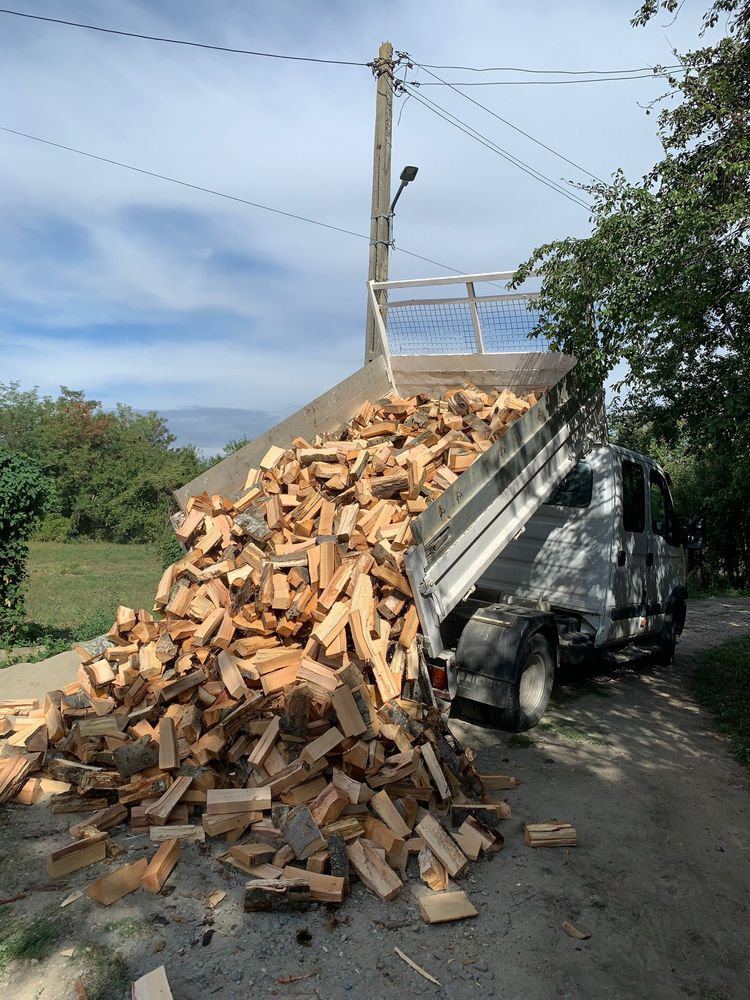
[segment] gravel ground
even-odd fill
[[[382,903],[357,884],[345,906],[336,912],[317,907],[296,916],[242,913],[242,874],[215,861],[223,842],[188,846],[160,896],[137,893],[106,909],[83,897],[61,911],[59,902],[109,869],[99,864],[51,885],[44,872],[44,857],[65,842],[70,817],[52,815],[45,805],[0,810],[0,898],[24,892],[24,899],[2,906],[2,918],[51,914],[55,942],[48,959],[12,963],[0,981],[0,996],[23,1000],[66,1000],[77,995],[73,983],[79,975],[91,996],[126,1000],[131,979],[165,963],[176,1000],[265,996],[347,998],[361,991],[384,1000],[425,993],[455,997],[552,998],[735,998],[750,995],[750,956],[746,945],[750,913],[750,778],[728,754],[725,743],[693,700],[686,684],[692,653],[750,630],[750,600],[711,600],[691,603],[687,626],[673,667],[594,668],[582,676],[561,676],[550,715],[527,737],[512,737],[463,723],[453,724],[458,737],[477,748],[480,770],[514,773],[523,783],[508,795],[515,815],[504,824],[504,851],[476,864],[459,881],[480,911],[477,919],[433,928],[420,922],[415,899],[421,883],[412,881],[393,904]],[[529,850],[520,835],[524,820],[566,819],[578,829],[578,849]],[[0,669],[1,696],[12,697],[56,675],[55,686],[70,680],[76,668],[63,656],[56,664]],[[146,838],[116,836],[132,861],[148,850]],[[441,982],[432,986],[398,958],[397,946]],[[573,940],[560,929],[565,919],[591,934],[587,941]],[[226,889],[227,896],[212,910],[206,900],[214,889]],[[0,956],[4,922],[0,920]]]

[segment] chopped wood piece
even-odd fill
[[[358,840],[347,846],[347,851],[351,865],[359,877],[368,888],[384,900],[390,900],[396,897],[403,886],[401,880],[385,861],[366,843]]]
[[[344,739],[343,734],[335,727],[333,727],[317,739],[307,745],[300,756],[300,760],[311,763],[317,761],[326,755],[334,751]]]
[[[403,838],[408,838],[411,832],[410,828],[406,823],[385,790],[381,790],[372,797],[370,801],[370,806],[388,828],[397,836]]]
[[[173,719],[165,716],[159,721],[159,766],[160,770],[173,770],[179,767],[180,759],[177,744],[177,735]]]
[[[306,805],[299,805],[290,812],[283,829],[283,837],[285,841],[292,849],[298,859],[303,860],[322,848],[325,844],[325,840],[309,809]]]
[[[247,843],[230,847],[229,854],[234,858],[242,862],[249,867],[255,867],[272,862],[273,858],[276,853],[276,848],[267,844],[257,843]]]
[[[173,839],[184,841],[195,841],[201,843],[205,841],[205,833],[201,826],[189,825],[169,825],[171,826],[160,827],[152,826],[149,831],[149,837],[152,842],[161,843]]]
[[[479,779],[485,791],[488,792],[496,790],[507,790],[517,788],[518,782],[516,778],[511,776],[499,774],[479,774]]]
[[[281,719],[277,716],[271,720],[253,751],[248,758],[248,762],[251,767],[260,768],[265,762],[272,749],[275,742],[278,737],[279,733]]]
[[[425,743],[420,747],[422,757],[426,764],[434,783],[440,799],[444,800],[450,797],[450,790],[449,786],[432,747],[429,743]]]
[[[577,836],[576,831],[570,823],[543,822],[530,824],[526,823],[524,827],[524,837],[526,844],[532,847],[546,847],[577,846]]]
[[[423,839],[435,855],[443,864],[451,877],[456,877],[466,868],[467,859],[455,842],[444,829],[435,817],[430,814],[426,814],[416,827],[416,831]]]
[[[283,869],[282,877],[286,879],[294,879],[299,878],[307,882],[310,887],[310,901],[329,903],[342,903],[345,895],[345,878],[331,875],[322,875],[292,866],[287,866]]]
[[[132,985],[132,1000],[173,1000],[165,969],[163,965],[135,981]]]
[[[149,824],[164,825],[174,809],[193,781],[192,776],[183,776],[177,778],[174,782],[154,804],[146,808],[145,816]]]
[[[159,892],[179,859],[181,851],[181,842],[175,839],[162,842],[149,863],[142,880],[142,887],[147,891],[153,893]]]
[[[137,861],[123,866],[93,883],[86,890],[86,895],[103,905],[108,906],[139,888],[148,867],[148,859],[142,858]]]
[[[422,895],[417,899],[421,917],[426,923],[433,924],[459,920],[477,916],[478,912],[469,899],[465,892],[459,890],[434,894]]]
[[[310,902],[310,883],[303,878],[281,878],[273,880],[257,879],[246,884],[244,898],[244,912],[293,912],[307,909]]]
[[[272,795],[269,787],[258,787],[256,788],[230,789],[208,789],[207,794],[207,815],[271,810]]]
[[[339,818],[344,808],[349,802],[349,795],[332,783],[325,786],[310,804],[310,811],[314,822],[321,826],[333,822]]]
[[[448,885],[448,874],[444,866],[426,845],[419,850],[418,859],[420,878],[434,891],[444,891]]]
[[[592,937],[590,933],[580,930],[567,920],[562,922],[561,926],[565,933],[577,940],[586,940]]]
[[[346,737],[359,736],[363,734],[367,728],[350,688],[345,685],[341,685],[332,693],[332,703],[342,731]]]
[[[69,834],[76,839],[83,837],[82,829],[93,827],[103,832],[112,829],[127,819],[127,808],[121,804],[116,804],[96,812],[85,820],[70,827]]]
[[[58,878],[76,871],[105,859],[106,855],[106,834],[102,833],[100,837],[86,837],[50,854],[46,864],[46,874],[52,878]]]

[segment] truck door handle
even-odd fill
[[[625,550],[619,550],[617,556],[617,565],[621,567],[625,565],[626,559],[626,554]]]
[[[647,553],[646,561],[646,565],[650,567],[651,566],[653,565],[654,559],[654,553],[652,552],[648,552],[650,553]]]

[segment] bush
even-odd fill
[[[73,535],[72,527],[70,518],[60,514],[54,513],[46,515],[41,521],[35,531],[33,537],[34,541],[64,543],[70,541]]]
[[[160,557],[162,563],[162,567],[165,569],[181,558],[184,553],[182,547],[178,541],[170,524],[166,526],[156,544],[157,551]]]
[[[23,626],[24,616],[24,589],[28,551],[28,541],[51,496],[51,484],[25,455],[11,452],[0,446],[0,642],[11,642]]]

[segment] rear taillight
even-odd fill
[[[443,690],[447,689],[447,673],[445,669],[441,667],[430,665],[429,670],[430,677],[433,687],[439,690]]]

